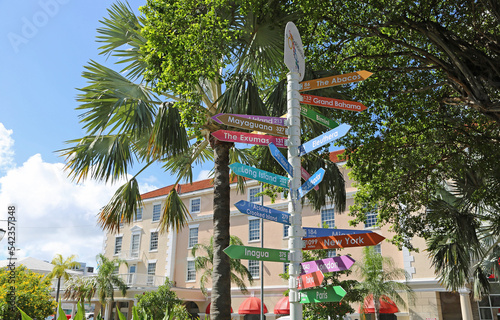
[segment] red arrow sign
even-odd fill
[[[218,131],[211,133],[214,137],[221,141],[236,142],[250,144],[263,145],[268,146],[271,142],[275,144],[278,148],[286,148],[285,141],[288,139],[274,136],[254,134],[248,133],[231,131],[227,130],[218,130]]]
[[[386,238],[376,233],[362,233],[360,234],[353,234],[333,236],[312,238],[304,239],[304,246],[303,250],[327,249],[344,248],[351,247],[372,246],[377,244]]]
[[[312,95],[302,94],[303,100],[301,103],[305,104],[332,108],[344,110],[355,111],[359,112],[364,111],[367,107],[360,103],[359,102],[343,100]]]
[[[314,272],[302,275],[298,278],[298,290],[300,290],[315,287],[321,285],[322,282],[324,278],[324,276],[322,272],[318,270]]]

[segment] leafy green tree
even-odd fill
[[[73,177],[79,180],[89,178],[107,181],[115,181],[126,176],[135,162],[148,166],[156,162],[177,176],[176,184],[183,180],[192,181],[192,165],[208,160],[214,160],[214,242],[212,292],[212,316],[226,319],[230,318],[230,261],[222,250],[229,245],[230,189],[229,164],[233,162],[253,164],[247,151],[235,149],[233,144],[215,139],[210,133],[226,127],[213,122],[210,117],[220,112],[242,114],[281,115],[285,112],[284,85],[271,87],[278,80],[284,78],[283,47],[283,33],[286,22],[292,19],[293,5],[284,6],[278,1],[252,3],[202,0],[190,1],[169,0],[165,1],[149,1],[141,10],[145,16],[137,17],[126,3],[119,2],[111,7],[108,18],[103,19],[98,38],[102,44],[100,54],[117,57],[116,66],[122,66],[119,73],[94,61],[89,62],[83,75],[88,81],[88,86],[81,89],[79,99],[86,136],[69,142],[74,145],[61,152],[67,157],[67,167]],[[120,222],[131,222],[141,200],[136,175],[121,186],[99,215],[100,225],[112,231],[120,228]],[[190,214],[173,187],[166,200],[160,223],[160,231],[177,230],[186,224]],[[326,195],[335,199],[339,208],[345,207],[345,191],[342,183],[328,187],[324,184],[317,195],[309,193],[318,208]],[[335,177],[324,181],[343,181],[338,168],[326,158],[318,162],[311,161],[315,167],[328,162],[327,177]],[[304,132],[312,134],[311,127],[321,132],[326,129],[312,123]]]
[[[359,276],[360,282],[356,288],[369,294],[373,295],[375,314],[375,319],[378,320],[380,311],[380,300],[386,297],[390,298],[397,304],[405,306],[407,305],[404,298],[401,296],[400,292],[406,293],[409,301],[413,301],[413,292],[410,286],[405,282],[399,282],[408,278],[405,270],[400,268],[395,267],[392,259],[388,257],[384,257],[380,254],[376,252],[373,246],[363,247],[363,257],[361,261],[357,261],[355,265],[356,270]]]
[[[43,319],[53,313],[57,305],[51,295],[52,289],[52,283],[50,279],[28,269],[25,266],[21,265],[16,267],[13,272],[6,267],[0,269],[0,319],[19,319],[21,316],[17,307],[33,317],[39,319]],[[15,301],[15,305],[10,302]]]
[[[121,292],[122,296],[125,296],[127,291],[127,286],[123,279],[115,271],[123,264],[127,265],[126,261],[115,258],[111,260],[100,253],[97,257],[98,270],[96,280],[96,290],[100,303],[105,307],[105,320],[109,320],[110,314],[109,310],[114,299],[115,286]]]
[[[64,259],[61,254],[56,254],[54,258],[53,258],[51,262],[54,266],[51,272],[47,274],[47,278],[53,280],[51,279],[57,278],[56,299],[56,303],[60,302],[59,301],[59,297],[61,281],[61,278],[66,281],[69,280],[70,276],[67,270],[80,267],[80,263],[75,261],[76,257],[74,254]]]
[[[203,271],[199,280],[200,288],[203,293],[207,295],[206,283],[212,278],[213,268],[213,251],[214,241],[212,236],[208,244],[203,244],[199,243],[193,246],[191,250],[191,255],[195,258],[194,262],[196,272]],[[231,282],[237,285],[243,293],[248,293],[246,286],[245,281],[249,281],[250,285],[253,281],[252,276],[246,266],[242,264],[240,259],[230,259],[230,272]],[[242,240],[236,236],[232,235],[230,237],[230,245],[238,245],[242,246],[243,244]],[[201,256],[199,251],[202,251]]]
[[[137,308],[147,315],[152,319],[163,319],[167,313],[171,313],[176,305],[182,305],[182,300],[178,298],[175,292],[171,290],[173,283],[167,278],[164,284],[160,285],[156,290],[152,291],[145,292],[144,294],[139,294],[134,297],[138,300],[137,304]]]

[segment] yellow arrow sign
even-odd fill
[[[317,79],[310,80],[301,82],[299,91],[302,92],[317,89],[330,87],[340,85],[356,82],[363,81],[369,77],[374,73],[364,70],[340,75],[338,75]]]

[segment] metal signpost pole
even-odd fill
[[[291,319],[296,320],[302,319],[302,306],[299,302],[299,293],[297,287],[297,279],[300,273],[300,264],[302,261],[302,205],[300,199],[298,199],[298,190],[301,185],[301,179],[300,170],[301,166],[298,147],[300,146],[300,126],[299,75],[297,72],[291,72],[287,74],[287,108],[289,129],[288,150],[288,160],[293,168],[293,175],[290,180],[290,187],[288,211],[291,216],[291,225],[289,235],[289,248],[290,254],[289,277],[289,287],[290,313]]]
[[[261,301],[260,314],[260,320],[264,320],[264,269],[264,261],[261,261],[260,266],[260,281],[261,285],[260,289],[261,289],[260,297]],[[265,219],[261,218],[261,248],[264,248],[264,220]],[[261,205],[263,206],[264,204],[263,195],[261,195]]]

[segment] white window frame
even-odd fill
[[[142,221],[143,217],[144,209],[143,207],[138,207],[136,210],[136,212],[134,216],[133,221]],[[136,217],[138,216],[138,212],[140,212],[140,218]]]
[[[157,260],[148,260],[147,265],[147,285],[154,285],[154,281],[156,274]],[[150,273],[150,265],[153,265],[154,263],[154,273]]]
[[[332,221],[330,220],[324,221],[323,218],[323,211],[332,210],[333,212],[333,225],[328,224],[328,228],[335,228],[335,210],[334,206],[333,206],[329,205],[331,206],[326,206],[321,209],[320,213],[321,223],[321,227],[323,227],[325,222]]]
[[[261,240],[261,235],[260,218],[252,217],[248,217],[249,222],[248,227],[248,242],[260,242]],[[256,231],[252,229],[251,230],[251,226],[256,224],[258,228],[258,238],[254,239],[252,239],[252,231]]]
[[[154,203],[153,205],[152,218],[152,222],[159,222],[161,219],[161,215],[162,207],[161,203]],[[158,207],[159,205],[160,210],[158,219],[157,220],[153,219],[155,218],[154,213],[155,215],[155,207]]]
[[[140,254],[141,246],[141,232],[139,231],[135,231],[137,232],[132,232],[131,236],[130,245],[130,257],[133,258],[138,258]],[[134,236],[138,236],[137,249],[137,256],[134,255],[134,249],[133,251],[134,243]]]
[[[375,212],[370,212],[366,214],[366,219],[364,223],[365,229],[374,229],[379,227],[377,227],[378,217],[378,212],[376,209]],[[374,219],[374,223],[373,221]]]
[[[256,260],[248,260],[248,269],[253,279],[260,279],[260,261]]]
[[[115,236],[114,251],[114,255],[118,255],[122,252],[123,248],[123,235],[119,234],[121,235],[117,235]],[[121,239],[120,244],[120,248],[118,252],[116,246],[117,242],[117,239],[119,238]]]
[[[251,193],[252,191],[257,189],[258,190],[257,194],[258,193],[262,192],[261,186],[257,187],[248,188],[248,201],[252,203],[261,204],[262,202],[262,196],[261,194],[258,198],[258,200],[254,201],[252,200],[254,199],[251,199],[256,197],[252,197]]]
[[[196,197],[198,198],[194,198],[190,199],[190,213],[200,213],[201,211],[201,197]],[[193,201],[197,201],[198,199],[199,201],[198,209],[197,210],[193,209]]]
[[[191,225],[189,226],[188,241],[188,249],[192,248],[194,245],[198,244],[199,234],[199,224],[195,225]],[[196,229],[196,243],[192,243],[192,238],[191,231]]]
[[[189,259],[187,260],[186,269],[186,282],[196,282],[196,274],[195,263],[194,259]],[[190,274],[191,276],[194,272],[194,279],[190,279]],[[192,265],[192,270],[190,270],[190,265]]]
[[[159,241],[159,232],[156,230],[151,230],[150,232],[150,236],[149,251],[158,251]],[[156,248],[152,248],[153,240],[153,234],[155,234],[156,232]]]

